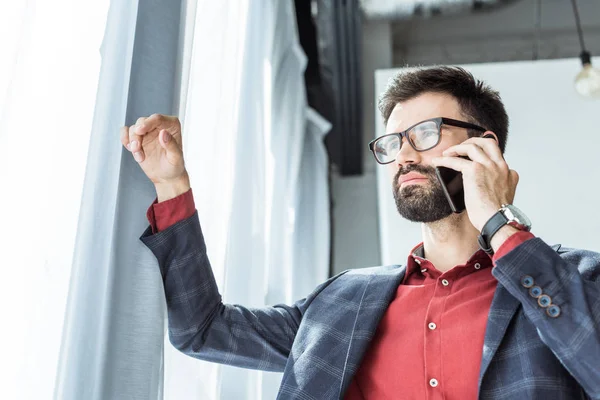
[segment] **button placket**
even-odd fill
[[[436,284],[433,296],[430,300],[424,323],[425,327],[424,343],[425,347],[425,375],[428,379],[427,383],[432,390],[441,384],[438,380],[441,375],[442,364],[442,360],[441,356],[444,343],[442,343],[442,336],[438,331],[442,328],[435,321],[439,322],[444,311],[444,307],[447,298],[451,292],[450,288],[439,280],[440,284]],[[444,278],[443,281],[450,282]]]

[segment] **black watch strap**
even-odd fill
[[[494,252],[491,245],[491,240],[495,233],[500,229],[508,223],[507,219],[501,211],[498,211],[488,220],[482,229],[481,233],[478,238],[479,247],[491,256]]]

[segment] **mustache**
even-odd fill
[[[434,167],[421,165],[417,164],[408,164],[408,165],[399,169],[395,175],[394,182],[396,183],[401,175],[405,175],[411,172],[419,173],[425,176],[430,178],[435,175],[435,171]]]

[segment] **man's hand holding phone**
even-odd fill
[[[519,177],[516,171],[510,169],[503,157],[496,140],[486,140],[496,137],[487,131],[482,137],[471,138],[458,145],[453,146],[445,150],[442,157],[437,157],[432,160],[438,176],[447,193],[455,196],[450,196],[451,204],[458,211],[461,207],[460,199],[456,200],[457,192],[463,193],[456,186],[461,184],[457,181],[456,175],[462,175],[462,184],[464,192],[464,208],[467,212],[471,222],[480,232],[485,223],[498,211],[503,204],[511,204],[514,198]],[[441,168],[452,169],[457,174],[449,173]]]

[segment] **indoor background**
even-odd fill
[[[275,399],[281,375],[220,366],[185,357],[168,343],[163,283],[154,257],[139,239],[148,226],[146,212],[157,193],[119,140],[119,128],[154,113],[177,115],[182,121],[186,163],[213,270],[225,302],[255,307],[298,301],[330,276],[347,269],[406,262],[407,250],[419,241],[418,226],[404,223],[391,208],[389,182],[366,146],[383,129],[375,104],[388,78],[403,68],[441,64],[463,65],[501,91],[513,123],[506,157],[522,175],[519,206],[533,218],[533,231],[552,242],[599,251],[600,214],[595,206],[597,199],[600,99],[583,97],[575,91],[574,80],[582,68],[579,56],[582,50],[571,0],[144,0],[128,1],[28,0],[0,4],[0,161],[3,287],[0,298],[4,323],[0,335],[0,398],[76,400],[133,399]],[[600,67],[600,0],[577,0],[583,36],[596,68]],[[562,140],[578,140],[577,150]]]

